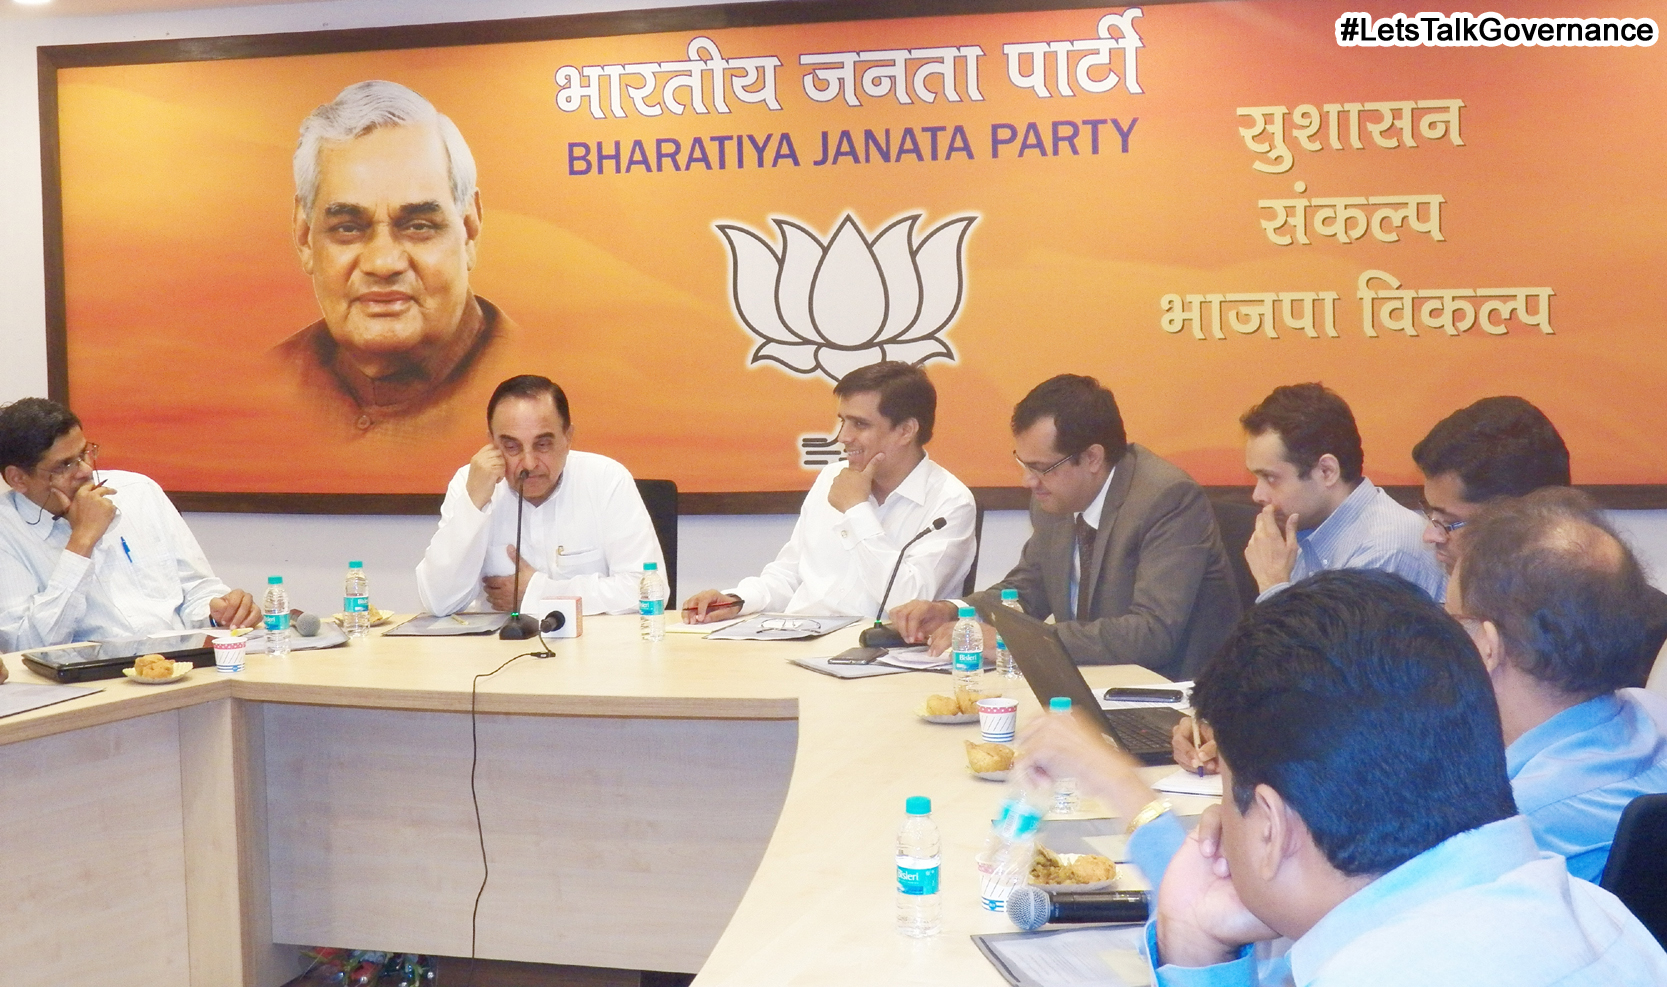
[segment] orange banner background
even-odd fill
[[[1342,3],[1236,2],[1150,6],[1138,20],[1140,87],[1044,99],[1009,82],[1003,43],[1091,38],[1105,9],[795,25],[393,51],[60,69],[58,85],[70,401],[112,465],[146,471],[171,490],[386,493],[435,492],[486,438],[482,406],[417,439],[344,441],[307,425],[307,396],[274,385],[261,354],[320,315],[290,241],[291,157],[300,120],[351,82],[382,77],[409,85],[455,121],[475,153],[485,216],[473,286],[523,327],[517,370],[553,376],[572,396],[577,446],[619,458],[639,477],[671,477],[686,491],[803,490],[814,475],[799,465],[798,437],[832,430],[831,381],[747,361],[759,343],[737,319],[721,222],[749,226],[775,244],[774,216],[795,219],[825,240],[848,213],[872,236],[897,217],[922,212],[917,238],[949,218],[977,215],[965,244],[963,305],[944,337],[958,358],[926,364],[941,396],[933,455],[973,487],[1017,484],[1005,420],[1031,386],[1057,372],[1093,373],[1116,392],[1131,435],[1213,484],[1245,483],[1237,416],[1277,384],[1319,378],[1350,400],[1365,436],[1368,474],[1381,484],[1416,480],[1408,449],[1444,414],[1487,394],[1520,393],[1545,409],[1569,440],[1577,483],[1667,483],[1663,276],[1664,56],[1655,48],[1339,48],[1332,36]],[[731,112],[600,119],[556,107],[553,74],[560,66],[679,60],[702,33],[732,58],[776,54],[780,112],[730,99]],[[1282,175],[1255,171],[1237,107],[1462,98],[1462,145],[1420,138],[1417,148],[1366,148],[1307,152],[1288,139],[1296,163]],[[981,101],[814,103],[801,86],[800,53],[979,44]],[[1551,334],[1513,321],[1505,334],[1362,331],[1356,281],[1366,269],[1387,270],[1411,288],[1551,287]],[[1257,200],[1294,197],[1307,196],[1442,195],[1442,243],[1400,227],[1400,240],[1275,246],[1263,232]],[[570,176],[569,144],[642,140],[791,132],[801,165]],[[1335,291],[1337,339],[1291,331],[1201,339],[1160,326],[1163,294]],[[974,159],[814,166],[824,132],[875,130],[963,126]],[[1108,125],[1097,154],[1055,155],[991,153],[991,124],[1115,118],[1132,126],[1127,154]],[[1513,5],[1512,16],[1654,16],[1667,5],[1579,3]]]

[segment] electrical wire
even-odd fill
[[[483,877],[476,895],[471,915],[471,924],[469,968],[464,980],[466,987],[473,984],[477,953],[478,914],[479,906],[489,879],[489,868],[476,781],[479,754],[477,708],[479,682],[496,674],[514,662],[525,657],[542,657],[539,652],[527,652],[511,657],[490,672],[477,674],[472,678],[470,715],[471,741],[470,789],[483,869]]]

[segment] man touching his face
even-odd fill
[[[571,450],[572,428],[568,399],[561,387],[543,376],[519,375],[501,383],[486,407],[490,439],[451,479],[441,511],[441,523],[416,571],[420,599],[426,611],[442,615],[465,610],[520,611],[538,615],[554,608],[551,598],[579,596],[586,614],[635,612],[644,564],[652,561],[665,570],[661,549],[633,478],[622,465],[602,455]],[[516,554],[518,506],[522,506],[521,555]],[[517,583],[522,591],[518,602],[513,595]]]

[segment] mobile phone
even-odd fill
[[[886,648],[858,646],[848,649],[828,659],[829,664],[841,664],[854,665],[871,664],[878,658],[887,653]]]
[[[1169,704],[1182,702],[1186,695],[1178,689],[1155,687],[1114,687],[1106,691],[1103,697],[1106,701],[1129,702],[1145,702]]]

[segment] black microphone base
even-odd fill
[[[859,643],[864,647],[884,648],[889,649],[906,647],[907,644],[896,628],[888,624],[877,624],[863,630],[859,635]]]
[[[527,640],[538,635],[538,626],[536,620],[529,615],[521,614],[512,614],[509,619],[499,631],[498,636],[500,640]]]

